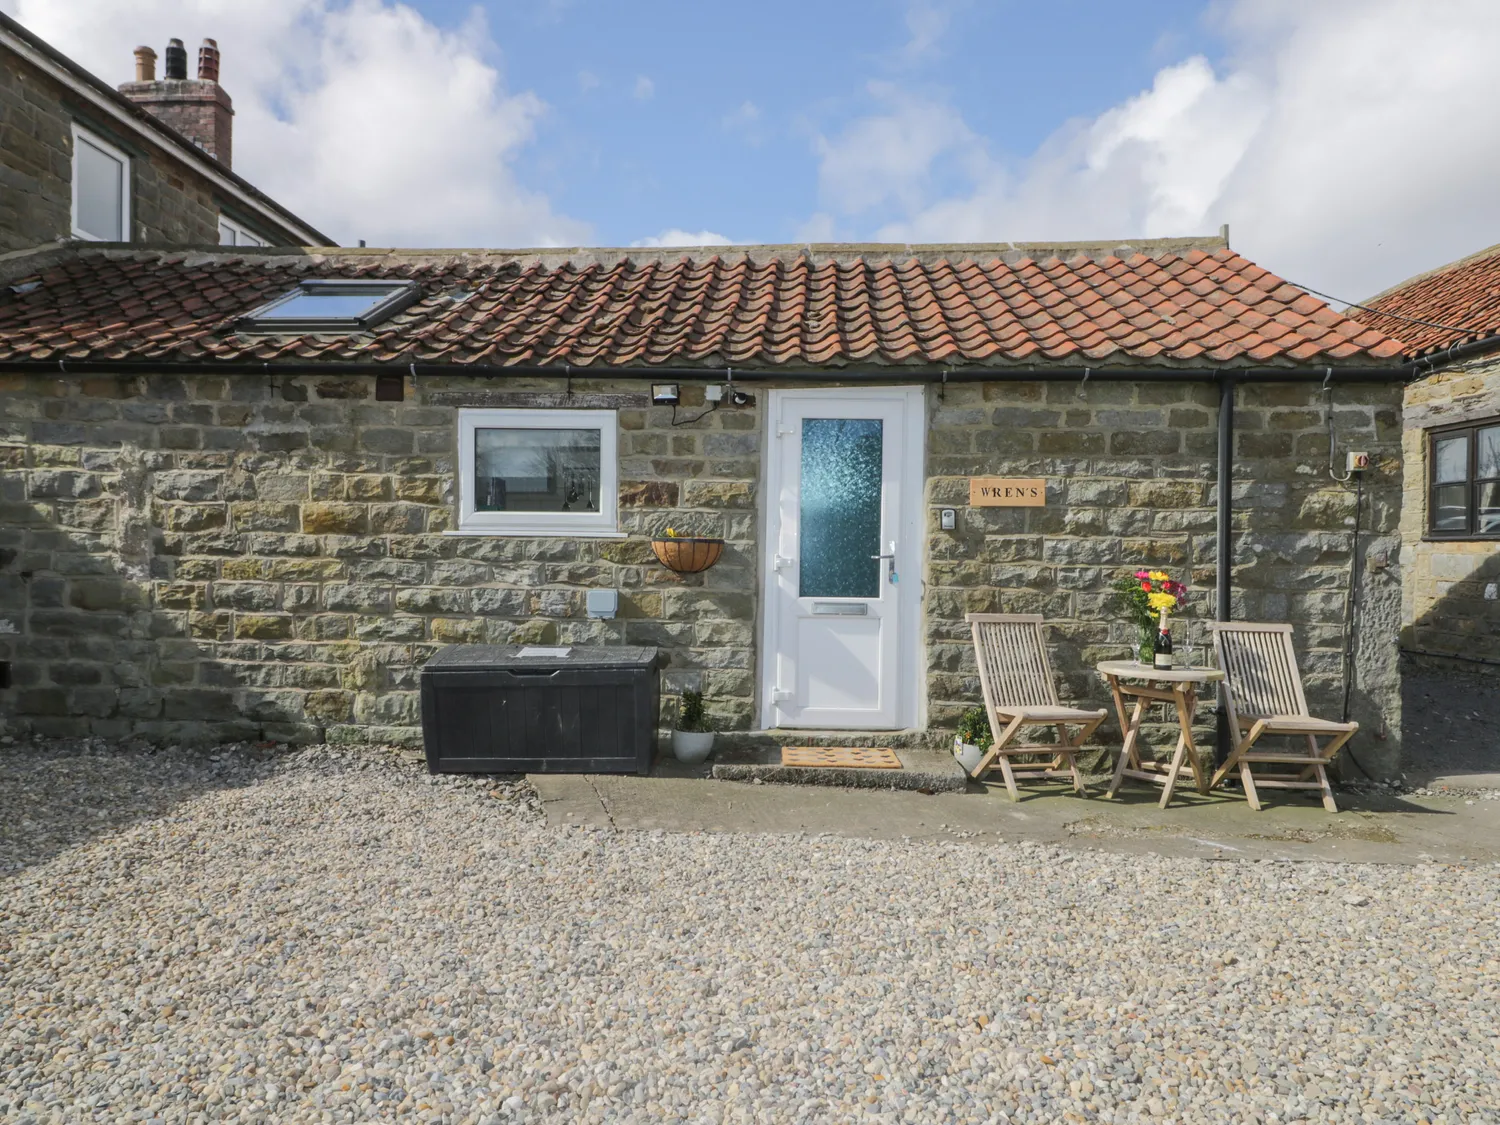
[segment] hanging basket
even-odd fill
[[[718,538],[682,537],[652,539],[653,551],[662,565],[675,572],[684,574],[701,572],[713,566],[722,556],[725,540]]]

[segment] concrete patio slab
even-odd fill
[[[681,776],[534,775],[530,779],[539,793],[549,825],[590,825],[603,828],[728,833],[818,833],[884,839],[972,838],[1011,842],[1027,840],[1117,852],[1200,858],[1362,862],[1500,862],[1500,800],[1440,796],[1419,798],[1340,792],[1341,813],[1328,815],[1319,805],[1299,797],[1256,813],[1233,795],[1190,796],[1164,812],[1157,807],[1155,788],[1128,787],[1114,800],[1076,797],[1060,786],[1028,789],[1020,802],[1011,803],[1001,790],[973,785],[963,792],[926,793],[760,784]]]
[[[1406,781],[1410,786],[1438,790],[1449,789],[1456,790],[1500,790],[1500,772],[1443,772],[1439,773],[1417,771],[1406,774]]]

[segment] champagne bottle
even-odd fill
[[[1159,631],[1156,640],[1154,652],[1154,668],[1162,670],[1170,670],[1173,666],[1173,649],[1170,631],[1168,623],[1168,612],[1165,608],[1161,610]]]

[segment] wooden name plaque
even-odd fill
[[[970,507],[1003,506],[1040,507],[1046,504],[1046,479],[971,477],[970,482]]]

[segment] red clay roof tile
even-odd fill
[[[1347,318],[1401,341],[1404,355],[1414,358],[1500,334],[1500,246],[1495,246],[1409,280],[1365,302],[1366,308],[1350,307]]]
[[[1392,358],[1405,347],[1376,327],[1357,323],[1222,246],[1194,248],[1179,240],[1123,250],[1046,252],[1015,246],[747,248],[730,251],[541,251],[446,253],[411,251],[176,253],[79,248],[16,280],[42,282],[33,290],[0,289],[0,358],[325,359],[474,364],[837,366],[849,364],[990,364],[1048,359],[1105,363],[1272,362]],[[423,299],[370,334],[291,336],[236,333],[236,319],[307,277],[415,278]]]

